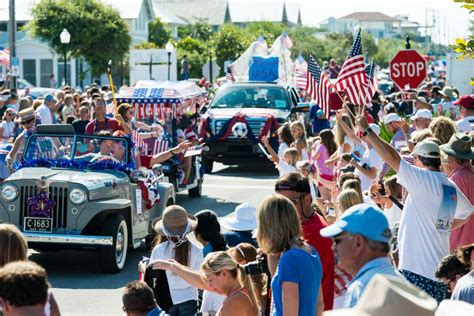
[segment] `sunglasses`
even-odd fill
[[[341,240],[348,238],[353,236],[348,234],[346,235],[345,235],[333,238],[333,240],[336,246],[337,245],[341,242]]]
[[[35,118],[33,118],[31,119],[26,121],[22,121],[21,124],[24,125],[29,124],[34,121],[35,121]]]

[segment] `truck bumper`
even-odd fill
[[[50,234],[34,233],[24,232],[23,234],[26,238],[28,242],[37,243],[60,244],[70,244],[88,246],[113,246],[113,236],[99,236],[77,235],[55,234]]]

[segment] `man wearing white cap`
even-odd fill
[[[362,191],[368,190],[372,182],[378,180],[383,168],[384,163],[381,157],[377,153],[375,149],[369,144],[367,144],[368,148],[364,153],[359,162],[353,158],[350,163],[355,167],[355,174],[360,178],[361,182],[361,187]],[[376,124],[370,124],[373,131],[378,135],[380,134],[380,127]]]
[[[241,243],[249,243],[257,247],[258,247],[256,239],[252,237],[253,231],[257,227],[257,223],[256,218],[257,211],[256,207],[248,203],[244,203],[239,205],[235,208],[235,217],[227,217],[223,218],[220,222],[222,226],[226,228],[231,230],[231,232],[224,233],[224,237],[228,246],[232,247],[236,246]]]
[[[413,123],[414,121],[414,124],[417,130],[420,130],[428,128],[431,122],[432,116],[432,112],[426,109],[420,109],[410,118]]]
[[[401,119],[399,115],[395,113],[391,113],[384,117],[384,123],[389,131],[394,134],[392,139],[390,143],[399,153],[401,149],[402,148],[406,146],[407,146],[407,142],[405,138],[405,136],[401,128],[400,129],[401,123]]]
[[[358,116],[355,121],[364,133],[366,141],[372,145],[385,162],[393,168],[398,174],[398,182],[405,187],[409,194],[402,213],[399,230],[399,269],[409,282],[424,290],[440,302],[446,297],[447,287],[435,277],[436,268],[441,259],[449,253],[449,237],[452,229],[464,225],[472,214],[474,208],[458,187],[441,172],[440,147],[432,141],[422,141],[415,146],[413,153],[415,157],[415,167],[403,160],[395,149],[380,138],[371,128],[364,117]]]

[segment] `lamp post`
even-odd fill
[[[168,81],[170,80],[170,76],[171,60],[171,55],[174,49],[174,47],[172,43],[170,42],[168,42],[165,47],[166,53],[167,51],[168,59]]]
[[[71,34],[66,30],[68,29],[63,29],[63,30],[60,35],[60,40],[63,45],[64,48],[63,52],[64,50],[64,85],[67,85],[67,64],[66,57],[67,59],[66,52],[66,45],[70,43]]]

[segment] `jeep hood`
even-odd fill
[[[51,169],[50,168],[34,167],[24,168],[17,171],[4,181],[35,180],[40,180],[43,176],[52,183],[58,183],[65,182],[79,184],[85,186],[89,191],[110,186],[111,187],[114,182],[117,184],[129,181],[128,176],[123,173],[117,171],[101,172],[86,170]]]
[[[258,118],[259,117],[265,117],[269,115],[272,115],[277,118],[281,118],[285,119],[289,115],[290,111],[286,109],[282,110],[278,109],[260,108],[212,108],[207,111],[208,115],[213,119],[231,118],[239,113],[245,116]]]

